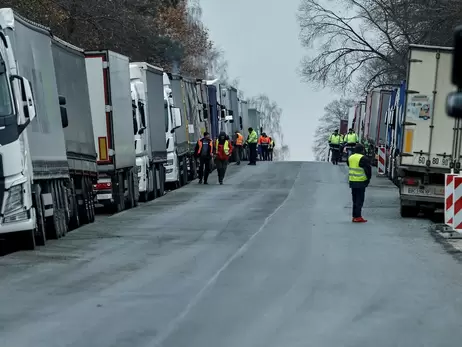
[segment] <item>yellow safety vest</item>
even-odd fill
[[[357,135],[354,133],[350,134],[349,132],[346,136],[346,142],[349,143],[356,143],[358,139]]]
[[[249,134],[247,142],[250,143],[257,143],[258,141],[258,136],[255,130],[254,130]]]
[[[229,145],[228,140],[226,140],[223,147],[225,155],[229,155]],[[216,141],[216,148],[218,151],[219,142],[218,138]]]
[[[364,169],[359,166],[360,159],[364,156],[361,154],[356,153],[351,155],[348,159],[349,169],[349,181],[352,182],[363,182],[367,181],[367,177],[365,172]]]
[[[332,134],[330,137],[330,143],[336,145],[336,144],[340,144],[340,143],[341,138],[340,135],[336,135]]]

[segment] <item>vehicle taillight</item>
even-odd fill
[[[410,177],[406,177],[404,178],[403,179],[403,183],[406,185],[415,186],[419,184],[418,180],[414,178]]]
[[[98,183],[94,185],[94,189],[97,190],[104,190],[111,189],[112,185],[112,183],[110,182],[107,182],[103,183]]]

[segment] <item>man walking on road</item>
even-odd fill
[[[204,137],[197,142],[195,150],[196,158],[199,158],[199,172],[198,170],[199,184],[203,183],[208,184],[207,182],[210,171],[211,161],[213,153],[213,146],[212,141],[208,132],[204,132]]]
[[[365,198],[365,191],[371,179],[372,174],[370,162],[364,154],[364,148],[361,144],[357,144],[353,149],[354,153],[348,157],[347,164],[349,168],[349,185],[351,190],[353,206],[352,217],[353,217],[352,221],[356,223],[361,223],[368,222],[362,216],[362,209]]]
[[[234,154],[235,160],[237,165],[241,165],[240,164],[242,158],[243,148],[243,141],[244,143],[243,137],[237,129],[235,132],[235,142],[234,140],[235,145]]]
[[[226,134],[223,132],[221,132],[215,144],[215,162],[217,170],[219,183],[222,186],[227,167],[229,158],[232,152],[232,146],[230,141],[226,139]]]
[[[249,127],[248,130],[249,134],[246,142],[248,143],[249,147],[249,164],[247,165],[256,165],[257,157],[257,148],[258,136],[256,132],[253,128]]]

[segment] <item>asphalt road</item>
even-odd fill
[[[370,222],[363,225],[352,225],[349,189],[345,180],[346,168],[322,163],[273,162],[255,166],[231,167],[224,185],[201,186],[193,183],[160,199],[72,232],[64,238],[34,252],[18,252],[0,259],[0,347],[148,347],[153,346],[176,347],[304,347],[459,346],[462,340],[462,265],[443,249],[426,230],[427,222],[423,220],[403,220],[399,218],[396,191],[385,181],[376,178],[367,192],[365,216]]]

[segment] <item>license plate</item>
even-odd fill
[[[407,187],[407,194],[418,195],[426,195],[424,196],[434,195],[434,190],[431,188],[421,188]]]
[[[107,200],[112,198],[112,194],[98,194],[97,197],[98,200]]]

